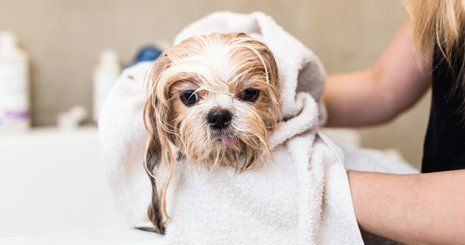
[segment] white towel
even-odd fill
[[[181,165],[170,186],[171,193],[167,208],[171,218],[167,224],[165,241],[176,244],[363,244],[362,238],[354,214],[344,162],[344,155],[340,148],[317,130],[325,118],[320,101],[325,73],[317,57],[300,42],[275,23],[270,17],[258,12],[247,15],[225,12],[218,12],[210,15],[186,27],[175,39],[175,44],[190,36],[219,32],[223,33],[243,32],[262,41],[270,48],[277,62],[283,111],[287,120],[279,125],[269,141],[274,159],[250,171],[236,174],[234,169],[218,166],[211,172],[206,169],[190,169],[188,164]],[[99,125],[104,158],[112,191],[118,208],[121,214],[131,226],[142,227],[147,224],[146,210],[150,200],[150,183],[144,171],[143,162],[146,134],[143,128],[142,109],[146,94],[145,90],[146,76],[150,69],[150,63],[145,63],[126,70],[106,100]],[[364,162],[357,158],[354,162]]]

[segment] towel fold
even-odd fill
[[[320,100],[324,85],[325,72],[318,58],[299,41],[280,27],[273,19],[263,13],[241,14],[226,12],[218,12],[205,17],[182,30],[175,40],[175,44],[189,37],[217,32],[221,33],[242,32],[265,43],[274,55],[278,67],[282,110],[286,120],[280,124],[269,139],[273,160],[269,159],[253,170],[239,173],[228,167],[217,167],[212,171],[200,167],[192,170],[187,163],[181,164],[177,170],[170,185],[168,208],[170,219],[167,224],[165,238],[168,243],[179,244],[363,244],[353,209],[345,166],[347,158],[354,162],[354,166],[362,168],[364,155],[355,150],[343,150],[330,139],[318,131],[325,118],[324,108]],[[104,158],[112,191],[119,211],[129,224],[136,227],[147,226],[146,208],[150,200],[150,183],[144,171],[143,162],[146,134],[143,128],[142,109],[146,96],[145,85],[148,81],[147,77],[151,64],[143,63],[125,71],[106,100],[99,125]],[[347,153],[354,157],[346,157]]]

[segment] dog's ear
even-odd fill
[[[149,219],[153,224],[155,229],[154,231],[161,234],[164,234],[165,229],[163,221],[162,213],[160,209],[160,196],[157,189],[156,176],[156,167],[159,163],[160,159],[160,145],[158,141],[153,139],[149,141],[145,160],[146,162],[147,169],[151,183],[152,191],[151,201],[148,207],[147,214]]]
[[[270,83],[277,87],[278,84],[278,70],[276,61],[271,51],[268,46],[264,43],[258,40],[251,37],[245,33],[241,32],[227,34],[231,40],[241,40],[260,54],[263,59],[264,64],[267,70]]]
[[[157,183],[156,178],[157,172],[157,168],[160,163],[161,146],[157,135],[154,131],[156,121],[154,118],[154,111],[151,107],[146,107],[145,117],[146,119],[146,129],[149,134],[147,142],[145,157],[145,165],[147,173],[151,183],[151,189],[152,193],[151,197],[151,201],[149,205],[147,214],[150,220],[154,226],[154,232],[164,234],[164,229],[160,209],[159,191],[157,189]]]
[[[158,60],[154,64],[152,71],[152,80],[148,87],[149,93],[144,108],[144,122],[148,137],[146,145],[145,164],[146,170],[151,182],[152,192],[151,202],[148,206],[147,214],[154,227],[154,231],[158,233],[164,234],[165,229],[164,224],[167,218],[164,209],[165,204],[163,186],[158,186],[163,184],[161,169],[161,162],[163,159],[163,153],[170,150],[165,148],[170,146],[166,144],[166,140],[165,132],[162,132],[163,128],[160,124],[160,120],[164,120],[159,113],[160,109],[160,102],[157,96],[157,89],[160,89],[160,76],[163,71],[169,67],[169,61],[166,54],[162,54]]]
[[[278,72],[277,63],[274,57],[274,56],[268,46],[262,42],[257,40],[253,40],[251,41],[254,45],[254,46],[259,53],[262,57],[268,72],[269,82],[275,86],[277,89],[278,83]]]

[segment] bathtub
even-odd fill
[[[151,236],[146,233],[129,229],[122,224],[113,205],[106,182],[105,175],[100,153],[97,130],[93,127],[88,127],[77,130],[71,131],[63,131],[53,128],[36,129],[26,133],[6,135],[0,135],[0,244],[71,244],[71,240],[79,244],[118,244],[113,239],[120,241],[126,241],[130,244],[146,241]]]

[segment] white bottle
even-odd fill
[[[120,75],[121,71],[121,67],[119,62],[118,55],[115,50],[104,50],[100,55],[99,62],[94,72],[94,101],[93,106],[94,122],[98,122],[99,117],[102,103],[112,87]]]
[[[29,70],[28,57],[26,53],[18,47],[16,36],[10,32],[0,32],[0,132],[12,132],[25,131],[30,127],[29,104]]]

